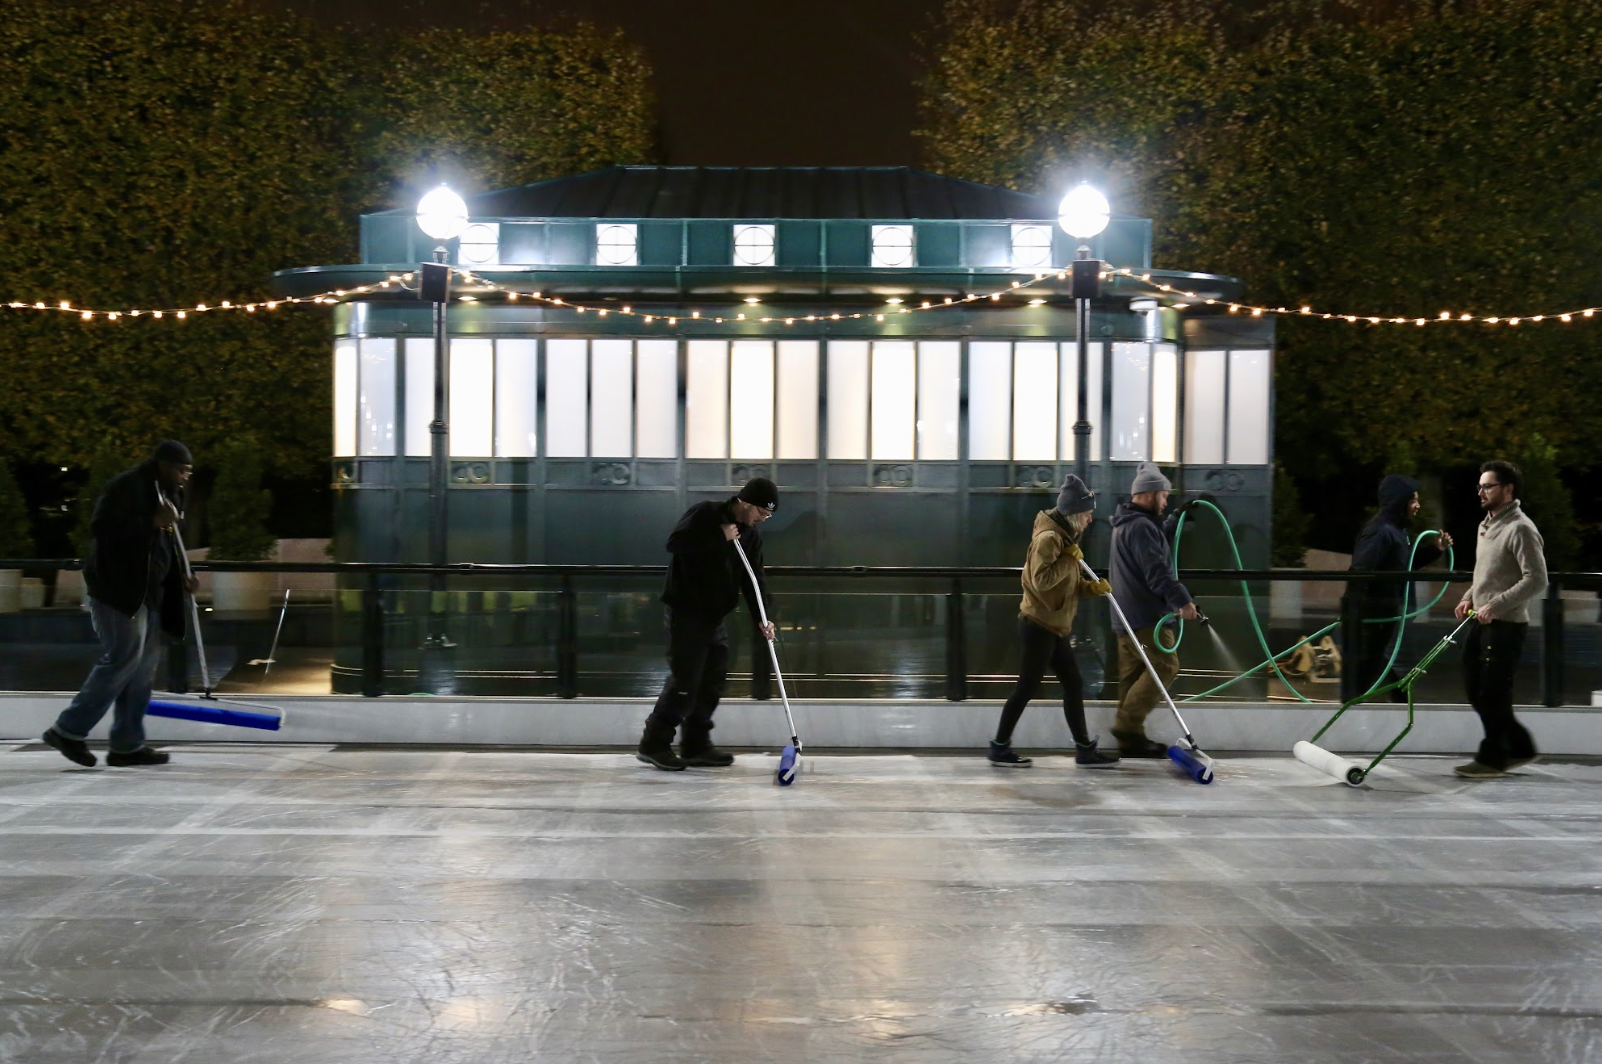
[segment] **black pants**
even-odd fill
[[[1536,756],[1536,750],[1530,734],[1515,717],[1513,710],[1513,678],[1524,646],[1528,625],[1520,622],[1493,621],[1488,624],[1473,623],[1469,628],[1464,650],[1464,675],[1467,698],[1480,717],[1485,735],[1475,759],[1481,763],[1499,769],[1506,769],[1510,760]]]
[[[1396,664],[1387,667],[1398,633],[1398,622],[1394,619],[1402,613],[1400,602],[1393,604],[1364,604],[1360,611],[1365,622],[1360,626],[1355,666],[1359,680],[1358,693],[1399,680],[1403,674]],[[1386,623],[1366,623],[1372,619],[1390,618]]]
[[[671,745],[676,730],[682,726],[681,746],[692,750],[709,746],[714,713],[724,691],[729,654],[727,633],[721,620],[669,611],[667,621],[670,674],[646,723],[641,745]]]
[[[1067,637],[1059,636],[1020,615],[1017,624],[1022,653],[1017,684],[1002,710],[995,738],[998,743],[1009,743],[1014,729],[1029,701],[1038,695],[1046,667],[1050,666],[1062,685],[1064,715],[1076,743],[1089,743],[1084,710],[1082,680]]]

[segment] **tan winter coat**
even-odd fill
[[[1080,566],[1081,550],[1074,538],[1054,516],[1054,510],[1044,510],[1037,515],[1021,578],[1023,594],[1020,612],[1033,622],[1059,635],[1066,636],[1072,630],[1079,598],[1108,594],[1106,580],[1086,581]]]

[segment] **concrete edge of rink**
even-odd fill
[[[382,697],[246,695],[247,707],[222,701],[220,708],[278,707],[284,715],[282,730],[270,731],[147,717],[147,733],[152,742],[168,741],[476,745],[562,747],[633,746],[652,700],[393,696]],[[794,700],[792,704],[803,743],[813,750],[982,749],[994,731],[1000,701]],[[1180,706],[1197,740],[1208,751],[1287,752],[1297,740],[1310,738],[1337,708],[1332,704],[1218,702]],[[1602,756],[1602,709],[1578,707],[1519,707],[1517,711],[1544,754]],[[1414,728],[1397,749],[1398,753],[1472,753],[1482,734],[1471,707],[1449,704],[1418,706]],[[730,699],[718,708],[715,741],[728,747],[776,750],[789,739],[781,702]],[[1406,707],[1386,704],[1351,709],[1320,744],[1347,753],[1378,752],[1406,725]],[[36,741],[72,696],[72,692],[0,692],[0,741]],[[1014,745],[1023,749],[1062,749],[1072,744],[1057,702],[1044,698],[1032,703],[1014,735]],[[1108,701],[1087,703],[1090,728],[1107,739],[1114,706]],[[1169,710],[1159,707],[1148,721],[1148,733],[1167,742],[1179,734]],[[109,727],[110,713],[90,738],[102,742]],[[159,699],[194,703],[197,699],[157,694]]]

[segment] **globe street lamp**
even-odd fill
[[[1076,475],[1088,485],[1090,423],[1088,419],[1088,341],[1090,301],[1099,295],[1099,281],[1102,265],[1100,260],[1092,259],[1088,243],[1081,243],[1071,267],[1071,294],[1076,303],[1077,317],[1078,401],[1077,420],[1073,429],[1075,441],[1074,455]],[[1087,184],[1081,184],[1062,199],[1059,208],[1059,226],[1068,234],[1083,242],[1095,237],[1105,229],[1110,219],[1110,206],[1105,196]]]
[[[461,234],[468,222],[467,206],[460,196],[443,184],[424,195],[417,206],[417,222],[422,231],[438,243],[433,252],[433,261],[422,265],[421,297],[433,303],[434,378],[433,417],[431,429],[429,564],[442,567],[447,563],[448,409],[448,382],[447,313],[450,273],[445,242]],[[452,645],[447,638],[443,605],[445,585],[443,573],[434,573],[430,579],[431,599],[428,634],[424,645],[423,688],[446,694],[454,687],[444,653]]]

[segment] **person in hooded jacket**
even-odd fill
[[[667,608],[670,674],[645,724],[636,759],[665,771],[681,771],[688,767],[725,767],[733,764],[734,756],[712,745],[713,716],[725,686],[729,650],[723,618],[734,609],[743,594],[753,615],[760,616],[756,595],[760,593],[770,619],[761,633],[770,640],[774,637],[771,600],[766,591],[760,525],[778,508],[778,489],[772,481],[758,476],[744,485],[738,494],[724,501],[697,503],[684,513],[666,541],[671,560],[662,599]],[[761,588],[754,588],[733,545],[738,539]],[[680,752],[676,754],[671,743],[682,725]]]
[[[1378,490],[1379,511],[1362,527],[1354,546],[1351,571],[1406,571],[1421,568],[1434,562],[1453,541],[1449,533],[1439,532],[1435,542],[1421,544],[1413,557],[1406,529],[1421,507],[1418,481],[1404,475],[1392,474],[1383,477]],[[1401,622],[1366,623],[1400,617],[1411,605],[1407,580],[1385,580],[1360,583],[1354,588],[1365,623],[1361,625],[1356,647],[1345,647],[1346,660],[1355,668],[1363,692],[1400,678],[1394,665],[1386,669]],[[1391,692],[1392,701],[1406,701],[1406,694],[1398,689]]]
[[[1010,745],[1013,731],[1029,701],[1039,693],[1044,672],[1048,663],[1062,685],[1064,715],[1074,740],[1076,764],[1083,767],[1107,767],[1118,763],[1118,756],[1099,751],[1097,740],[1089,735],[1085,716],[1082,681],[1069,640],[1080,597],[1108,595],[1110,586],[1105,579],[1086,580],[1080,564],[1082,557],[1080,540],[1093,515],[1095,496],[1078,476],[1068,474],[1054,508],[1037,513],[1021,579],[1023,594],[1017,626],[1022,653],[1018,682],[1003,708],[994,739],[990,741],[989,762],[1000,767],[1026,767],[1033,759],[1015,754]]]
[[[1154,463],[1140,463],[1130,488],[1131,499],[1118,507],[1114,516],[1110,568],[1111,592],[1123,614],[1114,613],[1113,626],[1119,645],[1119,703],[1111,732],[1123,757],[1160,759],[1167,757],[1167,746],[1146,737],[1144,722],[1179,672],[1178,654],[1158,651],[1154,628],[1168,614],[1177,614],[1185,620],[1196,620],[1200,615],[1187,589],[1175,576],[1169,556],[1180,510],[1162,520],[1172,485]],[[1158,676],[1150,676],[1136,646],[1137,640]]]
[[[179,640],[184,635],[183,593],[193,593],[198,582],[184,576],[173,531],[182,514],[183,492],[192,474],[192,455],[182,443],[169,439],[158,445],[150,459],[110,479],[94,502],[90,525],[93,541],[83,567],[92,625],[104,651],[72,702],[43,735],[43,741],[77,764],[90,767],[97,762],[86,741],[92,728],[114,707],[106,764],[114,767],[160,765],[169,762],[169,755],[145,745],[144,719],[164,647],[163,634]]]

